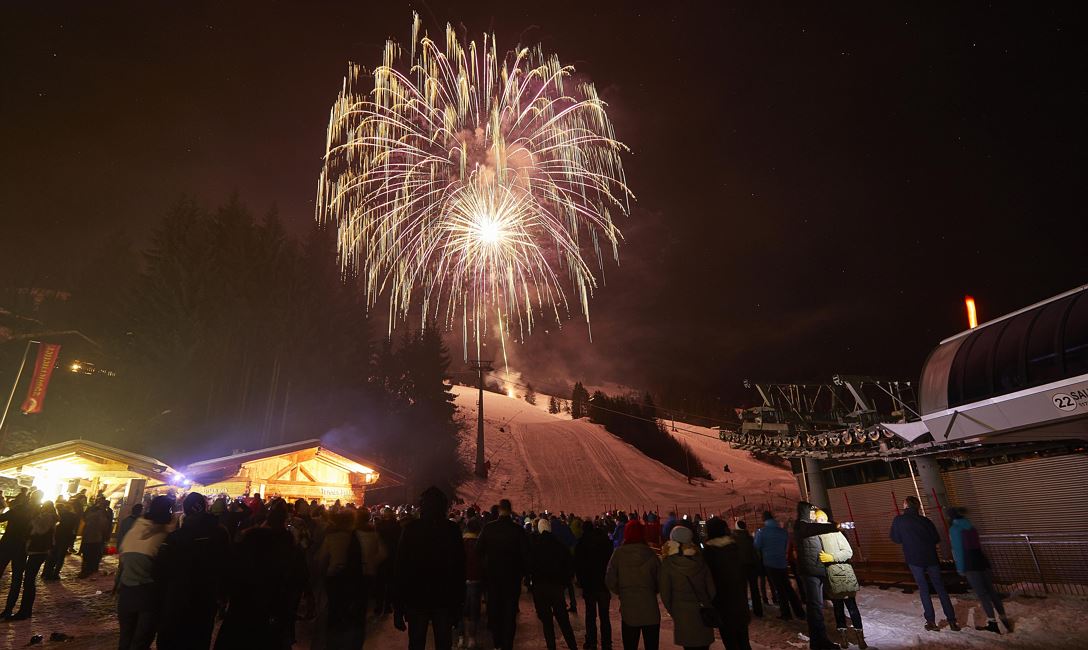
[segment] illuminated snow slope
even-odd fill
[[[538,395],[536,405],[494,393],[484,392],[486,454],[492,465],[488,481],[473,478],[462,485],[459,494],[465,501],[488,507],[504,496],[513,500],[516,510],[562,510],[588,514],[615,508],[657,509],[664,513],[676,507],[682,512],[725,512],[749,518],[770,504],[777,513],[786,513],[798,497],[796,483],[789,472],[751,459],[746,452],[733,450],[717,439],[716,431],[677,422],[677,426],[690,431],[678,431],[672,434],[689,443],[712,474],[714,481],[694,480],[690,486],[684,476],[651,459],[595,424],[547,413],[548,395]],[[456,401],[466,425],[462,456],[470,468],[474,459],[478,392],[474,389],[454,385]],[[724,464],[730,465],[731,473],[722,472]]]

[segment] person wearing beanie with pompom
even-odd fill
[[[681,526],[672,528],[669,541],[664,546],[665,557],[662,561],[660,575],[660,598],[674,620],[674,643],[688,650],[705,650],[714,642],[714,628],[706,626],[700,609],[712,607],[712,600],[716,593],[716,587],[691,529]]]
[[[624,528],[622,544],[614,551],[606,572],[606,584],[609,590],[618,596],[620,603],[621,633],[625,650],[637,648],[641,636],[646,650],[657,650],[659,644],[660,626],[660,613],[658,603],[660,561],[657,555],[645,542],[645,533],[643,524],[636,519],[628,522]]]

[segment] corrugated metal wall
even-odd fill
[[[855,560],[867,562],[903,562],[901,547],[890,540],[889,535],[892,520],[897,514],[896,505],[909,495],[916,495],[911,478],[904,478],[832,489],[828,491],[834,517],[838,522],[853,519],[856,523],[855,532],[845,534],[854,548]],[[943,533],[943,525],[936,511],[932,507],[932,499],[923,493],[922,501],[927,514]]]
[[[1010,463],[952,471],[943,475],[951,504],[967,508],[968,516],[982,534],[1088,533],[1088,454],[1071,454],[1062,456],[1021,460]]]
[[[974,467],[942,473],[950,503],[967,508],[969,517],[983,535],[1068,533],[1088,535],[1088,454],[1070,454],[1046,458],[1028,459],[998,465]],[[855,560],[862,562],[903,562],[902,549],[888,538],[891,522],[897,513],[896,506],[906,496],[916,494],[911,478],[893,480],[829,489],[829,498],[834,517],[837,521],[856,520],[856,531],[846,535],[855,551]],[[934,506],[932,496],[923,492],[921,496],[927,515],[934,522],[944,541],[940,548],[941,559],[951,560],[944,520]],[[1061,561],[1051,568],[1056,573],[1062,573]]]

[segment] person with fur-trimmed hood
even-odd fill
[[[715,584],[690,528],[678,525],[672,529],[669,542],[665,543],[660,575],[660,588],[661,600],[674,620],[674,643],[688,650],[706,649],[714,642],[714,629],[705,624],[699,609],[712,606],[712,600],[716,594]]]
[[[731,536],[726,521],[715,517],[708,520],[706,528],[708,538],[704,546],[703,555],[715,584],[716,591],[712,602],[722,621],[719,631],[726,650],[751,650],[748,631],[750,620],[747,598],[748,583],[740,547],[735,538]]]

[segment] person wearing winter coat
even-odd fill
[[[838,528],[834,523],[820,523],[815,521],[814,516],[819,509],[810,503],[802,501],[797,504],[797,519],[794,526],[794,543],[796,551],[799,583],[803,583],[806,602],[806,611],[810,650],[832,650],[840,647],[828,637],[823,614],[824,588],[827,572],[819,556],[821,549],[819,535],[836,532]]]
[[[550,519],[550,523],[553,536],[565,546],[572,555],[577,539],[571,529],[559,516],[552,515]],[[565,590],[570,604],[567,611],[571,613],[577,613],[576,599],[573,581],[566,585]]]
[[[294,628],[300,595],[307,586],[308,572],[303,551],[296,546],[293,536],[287,529],[288,507],[282,499],[273,499],[269,505],[267,517],[262,524],[244,530],[231,547],[225,582],[227,587],[228,605],[215,642],[215,650],[248,650],[254,648],[273,650],[289,650],[294,642]]]
[[[643,526],[638,520],[629,522],[625,528],[623,544],[614,551],[607,567],[605,580],[609,591],[618,596],[620,602],[621,632],[624,650],[637,650],[641,635],[645,650],[658,650],[660,634],[660,613],[658,604],[660,560],[655,552],[646,545]]]
[[[328,517],[331,521],[314,556],[314,563],[324,599],[319,611],[314,633],[314,646],[318,648],[361,650],[365,641],[365,594],[363,590],[363,554],[360,542],[354,531],[355,515],[346,509],[338,509]]]
[[[903,512],[893,519],[889,537],[894,543],[902,545],[905,560],[919,589],[919,595],[922,602],[925,620],[925,629],[931,631],[939,631],[935,618],[927,577],[931,580],[940,600],[945,616],[952,631],[957,631],[961,629],[956,620],[956,614],[942,578],[936,548],[940,541],[940,537],[936,528],[932,521],[920,514],[920,500],[914,496],[908,496],[903,501]]]
[[[375,575],[375,614],[384,615],[392,612],[392,575],[400,537],[402,530],[396,519],[393,509],[387,506],[381,509],[381,517],[375,524],[375,528],[386,550],[386,558],[377,568]]]
[[[156,584],[154,566],[155,557],[172,528],[174,499],[167,496],[158,496],[152,500],[145,515],[135,522],[121,541],[118,586],[117,610],[120,629],[118,650],[148,650],[156,636],[161,608],[160,592],[161,584]]]
[[[820,546],[819,559],[824,565],[827,576],[826,595],[832,601],[838,634],[840,647],[846,649],[852,642],[863,650],[868,647],[864,635],[861,616],[855,597],[860,588],[857,578],[849,562],[853,554],[852,548],[841,531],[819,535]],[[828,516],[821,510],[817,510],[814,517],[818,523],[828,523]],[[850,611],[851,627],[847,627],[845,609]]]
[[[58,523],[56,528],[53,548],[45,562],[42,579],[50,581],[59,579],[60,571],[64,564],[65,559],[76,538],[79,524],[79,518],[72,509],[70,503],[57,501]]]
[[[753,544],[760,554],[765,571],[777,596],[782,620],[792,620],[791,609],[794,616],[803,618],[804,614],[800,599],[791,584],[788,575],[787,549],[789,535],[769,511],[763,512],[764,526],[755,533]]]
[[[577,650],[577,644],[569,618],[564,598],[564,591],[571,581],[574,573],[573,559],[567,547],[552,534],[550,519],[541,517],[537,522],[537,534],[530,540],[529,573],[533,587],[532,592],[535,611],[542,624],[546,644],[549,650],[555,650],[557,646],[553,618],[558,624],[568,650]]]
[[[365,508],[360,508],[355,515],[355,532],[362,558],[362,576],[359,587],[360,592],[359,596],[363,611],[363,618],[361,632],[365,642],[366,630],[366,624],[365,615],[370,595],[374,593],[376,577],[378,569],[385,560],[387,552],[384,544],[373,523],[370,511]]]
[[[667,516],[666,520],[663,525],[661,531],[661,538],[662,542],[669,540],[670,538],[672,528],[678,523],[677,513],[670,511]]]
[[[458,635],[462,641],[459,645],[471,649],[476,648],[478,644],[479,624],[482,617],[481,612],[481,607],[483,583],[483,574],[481,561],[477,549],[478,538],[483,526],[483,520],[477,516],[472,516],[466,523],[464,532],[462,536],[466,569],[465,590],[465,606],[458,625]]]
[[[715,594],[712,600],[713,607],[717,610],[721,621],[719,631],[726,650],[751,650],[748,631],[750,618],[747,600],[748,582],[739,545],[735,537],[731,536],[725,520],[716,517],[707,520],[707,540],[704,546],[703,556],[715,585]]]
[[[611,595],[605,580],[607,570],[613,551],[612,545],[606,534],[587,521],[582,526],[582,535],[574,550],[575,571],[578,582],[582,589],[585,609],[585,642],[583,647],[587,650],[595,650],[598,646],[597,620],[600,620],[600,646],[602,650],[611,650],[612,646],[610,615],[609,617]]]
[[[949,533],[953,555],[958,573],[964,576],[978,597],[988,619],[987,626],[976,626],[977,630],[1001,634],[995,616],[995,610],[1008,632],[1012,632],[1012,625],[1006,614],[1001,596],[993,585],[989,562],[982,550],[977,530],[961,508],[949,508],[947,512],[948,518],[951,522]]]
[[[158,550],[154,566],[156,583],[162,585],[163,608],[159,620],[157,647],[162,650],[206,648],[211,644],[218,604],[223,594],[222,578],[229,548],[226,530],[218,524],[218,519],[206,512],[207,501],[203,494],[191,491],[183,500],[183,518],[180,527],[168,535]]]
[[[688,650],[706,650],[714,642],[714,629],[705,625],[700,611],[701,607],[711,607],[716,591],[714,581],[694,539],[691,529],[680,526],[675,526],[664,548],[665,557],[662,561],[660,572],[660,588],[661,600],[674,621],[674,643]]]
[[[106,507],[102,501],[97,501],[94,505],[87,509],[84,515],[84,523],[80,548],[82,563],[79,578],[87,578],[98,571],[105,548],[105,543],[109,537],[110,531],[110,519],[106,512]]]
[[[649,513],[645,515],[644,524],[646,543],[652,547],[659,548],[662,543],[662,527],[659,519],[657,515],[653,513]]]
[[[403,615],[407,622],[409,650],[423,650],[427,644],[428,627],[433,627],[435,650],[449,650],[452,646],[452,630],[461,615],[464,602],[466,573],[462,539],[459,527],[448,519],[449,500],[441,490],[433,486],[422,492],[419,518],[408,521],[404,528],[398,548],[394,573],[394,621],[396,625]]]
[[[117,540],[117,545],[119,546],[125,535],[132,526],[141,516],[143,512],[143,503],[138,503],[132,506],[130,513],[127,517],[121,519],[118,525]]]
[[[26,550],[27,557],[23,580],[22,601],[18,611],[10,617],[10,620],[23,620],[31,618],[36,594],[36,583],[39,572],[51,552],[54,541],[55,528],[58,518],[53,502],[42,503],[32,522]],[[40,499],[40,490],[37,496],[31,495],[31,504]],[[11,589],[18,591],[14,582]],[[14,605],[9,598],[9,607]]]
[[[529,551],[528,537],[522,527],[512,519],[512,507],[509,500],[502,499],[496,511],[496,518],[484,526],[476,546],[482,562],[487,598],[488,622],[495,649],[513,650],[516,628],[518,602],[521,590],[521,583],[526,571]]]
[[[754,615],[761,618],[763,614],[763,605],[758,580],[762,562],[755,547],[752,535],[748,531],[744,520],[737,522],[737,526],[732,535],[737,544],[750,593],[751,601],[751,609]]]
[[[33,522],[39,506],[33,499],[37,497],[40,503],[41,492],[36,490],[28,494],[18,496],[11,500],[9,510],[0,514],[0,522],[7,522],[3,537],[0,537],[0,577],[10,563],[12,573],[7,604],[0,616],[0,620],[9,619],[13,614],[13,610],[18,601],[20,592],[23,584],[27,558],[26,548],[31,533]]]

